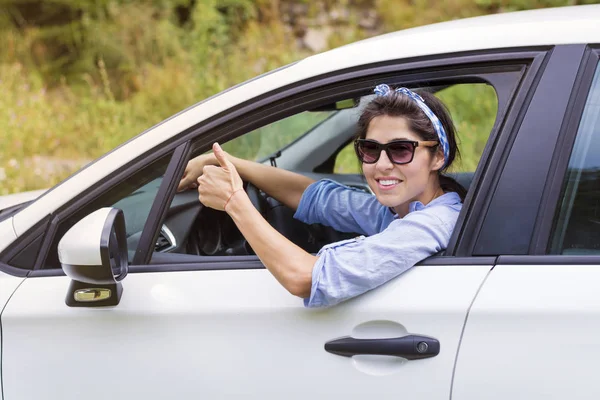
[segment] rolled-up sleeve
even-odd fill
[[[393,219],[393,215],[388,208],[380,204],[375,196],[358,189],[348,187],[330,180],[321,180],[312,184],[304,191],[294,218],[309,224],[318,223],[329,226],[341,232],[353,232],[368,235],[372,235],[382,231]]]
[[[396,219],[381,233],[368,237],[361,237],[331,244],[322,248],[312,271],[312,281],[310,297],[303,300],[306,307],[324,307],[331,306],[366,292],[381,285],[403,273],[420,261],[446,248],[450,238],[458,212],[450,216],[450,222],[441,219],[431,211],[412,212],[402,219]]]

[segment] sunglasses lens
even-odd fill
[[[378,160],[380,152],[380,148],[376,143],[368,142],[358,142],[358,155],[362,162],[369,163],[374,163]]]
[[[399,143],[391,143],[388,148],[391,156],[392,162],[399,164],[402,164],[410,162],[413,156],[414,151],[414,147],[412,143],[406,142],[401,142]]]

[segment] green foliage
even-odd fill
[[[336,8],[349,13],[345,26],[336,26],[329,40],[329,46],[339,46],[371,34],[359,25],[363,10],[376,10],[378,17],[377,26],[384,32],[440,21],[512,9],[536,8],[585,2],[590,0],[453,0],[441,2],[432,0],[159,0],[0,0],[0,34],[3,39],[3,49],[0,53],[0,125],[2,141],[0,148],[0,194],[48,187],[64,178],[82,165],[169,116],[230,86],[309,55],[309,51],[297,45],[297,33],[281,21],[292,5],[307,8],[307,15],[295,21],[301,26],[316,25],[319,14]],[[483,115],[496,105],[492,100],[473,101],[469,94],[442,94],[454,113],[463,142],[463,169],[475,168],[468,154],[480,152],[489,120]],[[287,121],[262,133],[267,140],[245,143],[241,145],[229,144],[230,150],[244,152],[251,158],[267,155],[319,121],[314,113],[308,119]],[[350,148],[340,156],[342,170],[352,171],[358,165]]]
[[[491,9],[499,9],[503,11],[516,11],[539,8],[554,7],[566,6],[582,4],[595,4],[599,2],[596,0],[509,0],[511,1],[503,0],[475,0],[475,3],[479,6]]]
[[[483,84],[458,84],[437,92],[436,96],[441,99],[448,108],[456,129],[460,153],[460,158],[456,158],[450,169],[454,172],[473,172],[476,168],[494,124],[497,112],[497,97],[493,87]],[[334,169],[336,173],[360,173],[360,165],[357,161],[352,142],[337,155]]]
[[[282,149],[309,131],[330,116],[334,112],[303,112],[275,122],[239,137],[223,145],[224,149],[231,154],[240,158],[258,161],[263,159],[273,154],[278,150]]]
[[[441,91],[436,94],[448,108],[456,128],[461,157],[454,162],[451,169],[458,172],[473,172],[476,168],[494,124],[497,112],[497,97],[493,87],[483,84],[466,84],[452,86]]]

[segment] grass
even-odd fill
[[[0,90],[7,95],[0,98],[0,106],[6,111],[0,119],[0,123],[5,126],[3,144],[0,150],[0,178],[2,194],[49,187],[57,183],[89,161],[101,155],[151,125],[157,123],[169,115],[151,114],[162,101],[161,109],[179,109],[193,100],[194,85],[185,85],[186,71],[178,71],[169,76],[149,70],[147,75],[148,83],[152,82],[153,90],[133,97],[129,102],[118,102],[105,95],[100,88],[91,88],[88,97],[77,96],[67,85],[49,93],[40,81],[29,77],[18,64],[0,66]],[[456,163],[455,171],[474,171],[494,122],[497,104],[494,90],[489,86],[481,84],[466,84],[447,88],[437,94],[450,109],[457,128],[462,156]],[[325,112],[314,113],[305,112],[256,130],[224,145],[225,149],[235,155],[249,159],[261,159],[290,143],[330,114]],[[335,169],[336,173],[359,173],[360,169],[351,144],[343,149],[336,160]],[[174,85],[181,88],[179,96],[163,97],[164,92]]]
[[[57,50],[42,39],[59,28],[55,27],[46,31],[36,26],[9,26],[0,9],[0,30],[4,45],[0,57],[0,139],[0,195],[53,186],[86,163],[173,114],[228,87],[309,55],[309,51],[297,45],[295,36],[281,21],[282,3],[278,0],[228,0],[234,11],[226,15],[219,11],[220,3],[216,0],[198,2],[191,15],[192,24],[177,27],[168,11],[169,0],[157,2],[129,1],[107,1],[106,15],[99,19],[89,12],[83,24],[68,26],[65,32],[75,32],[69,48],[82,57],[74,62],[61,58],[51,61],[47,58]],[[378,29],[385,32],[451,19],[508,10],[572,4],[573,0],[452,0],[445,2],[426,0],[366,0],[337,2],[322,0],[326,7],[370,7],[379,13]],[[458,170],[474,170],[492,125],[496,104],[490,88],[465,87],[439,93],[451,110],[458,129],[463,155]],[[229,150],[251,158],[260,158],[289,142],[321,118],[312,115],[272,125],[228,145]],[[337,29],[329,40],[329,48],[369,36],[369,32],[359,26],[361,10],[354,9],[350,26]],[[340,172],[358,172],[358,166],[351,148],[346,148],[337,159],[336,170]],[[305,22],[310,26],[318,27],[310,15]],[[318,3],[303,1],[314,8]]]
[[[99,87],[90,87],[87,94],[82,96],[66,85],[49,91],[35,75],[26,72],[19,63],[0,66],[0,93],[0,108],[5,111],[0,114],[0,128],[2,132],[2,145],[0,149],[0,190],[1,194],[49,187],[63,179],[84,164],[108,151],[136,134],[168,117],[170,110],[183,108],[192,102],[192,93],[185,93],[187,74],[173,70],[171,75],[156,74],[151,68],[147,72],[147,83],[154,89],[134,96],[127,102],[119,102],[109,97]],[[180,87],[180,95],[172,98],[164,94],[174,86]],[[156,103],[166,103],[158,107]]]

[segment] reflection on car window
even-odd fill
[[[585,105],[563,185],[561,201],[555,220],[555,227],[550,248],[551,254],[600,254],[600,64],[596,71],[592,86]]]
[[[495,121],[497,112],[498,104],[496,93],[492,86],[482,83],[456,84],[441,90],[435,93],[445,104],[448,108],[456,126],[461,156],[454,164],[451,172],[474,172],[478,164]],[[347,174],[360,174],[360,166],[354,153],[353,143],[349,143],[337,156],[334,169],[334,173]]]
[[[71,227],[80,220],[91,213],[103,207],[114,207],[119,208],[123,211],[125,219],[129,257],[130,263],[135,253],[140,236],[161,182],[171,157],[171,153],[154,162],[100,195],[82,208],[60,223],[44,265],[44,269],[61,268],[57,252],[58,242]]]
[[[123,210],[126,223],[126,235],[128,238],[141,232],[148,217],[152,204],[162,182],[162,176],[140,187],[129,194],[111,206]],[[165,173],[161,169],[155,173]]]
[[[330,111],[314,112],[306,111],[275,122],[250,132],[223,145],[224,150],[237,157],[249,160],[257,161],[266,158],[277,151],[282,149],[311,130],[337,111]]]

